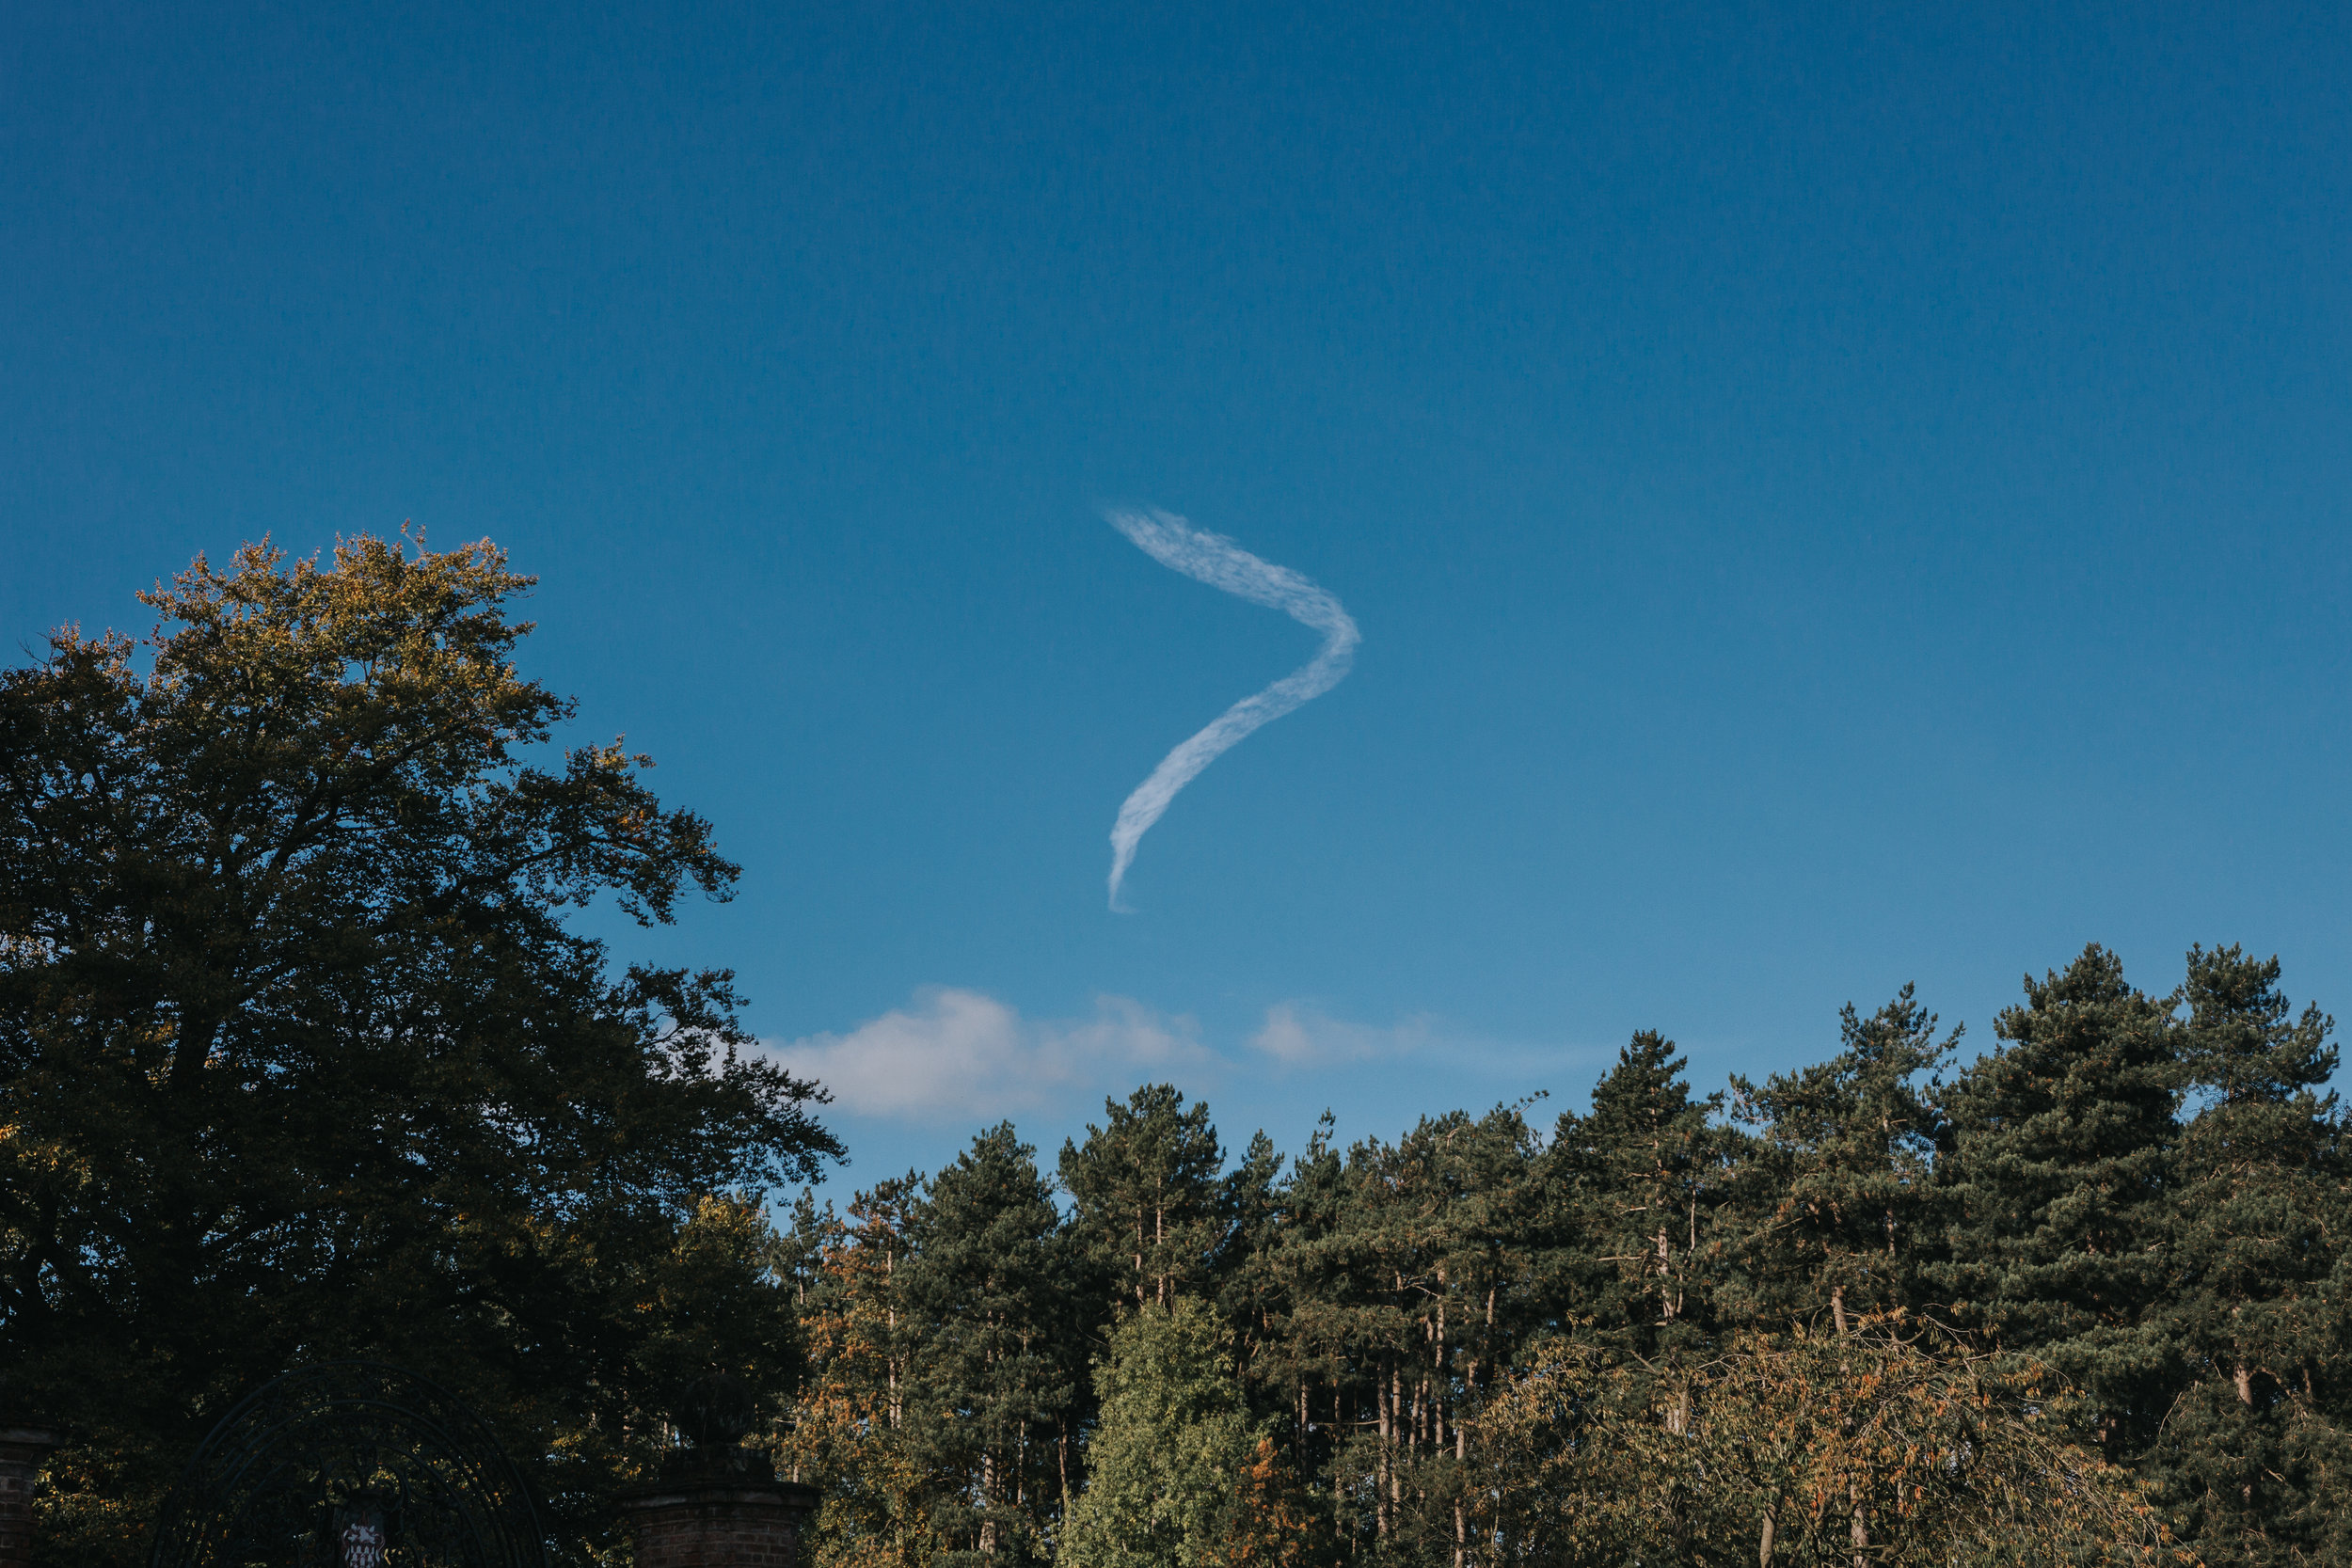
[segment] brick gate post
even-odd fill
[[[765,1456],[737,1449],[713,1452],[693,1449],[689,1462],[672,1464],[658,1481],[634,1486],[621,1494],[621,1507],[634,1537],[636,1568],[798,1568],[799,1538],[818,1499],[814,1487],[778,1480]]]
[[[712,1372],[687,1387],[675,1421],[693,1446],[669,1453],[656,1479],[624,1490],[618,1501],[634,1538],[636,1568],[798,1568],[799,1537],[819,1500],[816,1488],[779,1480],[769,1457],[740,1445],[755,1426],[755,1406],[749,1387],[729,1375]]]
[[[61,1432],[0,1413],[0,1568],[31,1568],[32,1496],[42,1463],[63,1438]]]

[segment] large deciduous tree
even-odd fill
[[[1636,1360],[1568,1339],[1542,1345],[1491,1407],[1480,1492],[1486,1537],[1502,1546],[1493,1560],[1597,1568],[1632,1563],[1759,1564],[1761,1568],[1933,1568],[2081,1563],[2194,1568],[2127,1473],[2075,1444],[2062,1385],[2031,1362],[1993,1358],[1900,1318],[1851,1320],[1843,1333],[1736,1334],[1672,1386]]]
[[[624,1462],[613,1446],[667,1381],[714,1364],[774,1383],[788,1373],[789,1326],[765,1265],[764,1219],[719,1196],[807,1175],[839,1148],[808,1114],[819,1092],[749,1052],[727,974],[616,968],[564,914],[602,897],[644,922],[666,921],[690,889],[724,898],[737,876],[700,816],[661,806],[618,743],[532,761],[572,705],[516,670],[511,600],[530,584],[486,542],[442,553],[362,536],[304,562],[256,545],[140,596],[160,617],[149,637],[57,631],[36,662],[0,673],[0,1352],[24,1401],[75,1424],[84,1439],[60,1464],[54,1553],[118,1556],[129,1546],[95,1500],[152,1496],[175,1456],[239,1392],[295,1361],[360,1353],[408,1363],[472,1394],[538,1464],[561,1508],[591,1500]]]
[[[1230,1337],[1208,1303],[1182,1295],[1168,1307],[1150,1301],[1123,1318],[1096,1373],[1103,1418],[1094,1440],[1089,1485],[1072,1511],[1057,1560],[1067,1568],[1212,1568],[1230,1554],[1243,1472],[1259,1454],[1262,1433],[1251,1418],[1230,1360]]]

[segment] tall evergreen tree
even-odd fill
[[[1225,1177],[1221,1206],[1228,1223],[1217,1255],[1212,1259],[1218,1308],[1235,1334],[1238,1363],[1246,1369],[1257,1366],[1279,1333],[1286,1304],[1277,1275],[1265,1266],[1277,1250],[1285,1217],[1280,1178],[1284,1162],[1263,1129],[1256,1132],[1232,1170]]]
[[[900,1298],[921,1327],[914,1378],[923,1416],[917,1430],[928,1468],[951,1481],[931,1509],[931,1522],[949,1548],[938,1560],[1025,1560],[1041,1557],[1052,1522],[1072,1492],[1071,1424],[1085,1343],[1075,1321],[1067,1245],[1048,1185],[1009,1122],[984,1132],[949,1165],[932,1177],[914,1218],[914,1254],[900,1282]]]
[[[2168,1411],[2178,1379],[2169,1357],[2145,1319],[2164,1289],[2163,1243],[2178,1095],[2180,1037],[2169,1005],[2132,989],[2115,954],[2092,943],[2065,971],[2025,981],[2026,1004],[2001,1012],[1995,1033],[2007,1045],[1972,1065],[1940,1094],[1948,1147],[1938,1174],[1950,1204],[1947,1259],[1934,1271],[1934,1289],[1963,1323],[1986,1331],[2010,1350],[2039,1354],[2093,1392],[2106,1450],[2124,1458],[2143,1449]]]
[[[2324,1087],[2339,1063],[2328,1019],[2311,1006],[2296,1018],[2279,988],[2279,960],[2256,960],[2236,947],[2190,950],[2187,966],[2186,1081],[2201,1103],[2185,1131],[2175,1167],[2167,1286],[2156,1316],[2162,1338],[2194,1380],[2169,1414],[2153,1458],[2185,1534],[2214,1565],[2342,1562],[2352,1550],[2352,1521],[2344,1517],[2352,1457],[2344,1422],[2352,1408],[2344,1288],[2348,1178],[2336,1097]]]
[[[1933,1207],[1930,1185],[1938,1119],[1918,1078],[1945,1065],[1961,1032],[1936,1039],[1936,1019],[1918,1005],[1910,985],[1867,1020],[1849,1004],[1841,1013],[1841,1051],[1828,1062],[1772,1077],[1760,1087],[1740,1075],[1731,1079],[1736,1114],[1757,1132],[1740,1174],[1749,1227],[1741,1249],[1750,1308],[1766,1316],[1806,1318],[1826,1310],[1839,1334],[1847,1331],[1856,1314],[1911,1306],[1917,1298],[1918,1275]]]
[[[1178,1294],[1203,1289],[1230,1227],[1222,1174],[1224,1156],[1205,1101],[1186,1107],[1183,1094],[1168,1084],[1139,1086],[1125,1105],[1105,1100],[1106,1126],[1088,1125],[1085,1143],[1066,1142],[1060,1157],[1060,1178],[1074,1205],[1077,1232],[1109,1276],[1116,1297],[1137,1306],[1150,1301],[1167,1307]]]
[[[1635,1034],[1609,1072],[1596,1085],[1589,1115],[1562,1114],[1549,1154],[1573,1212],[1581,1254],[1592,1266],[1578,1307],[1605,1341],[1647,1357],[1696,1350],[1712,1331],[1729,1182],[1740,1134],[1714,1122],[1724,1096],[1692,1097],[1674,1043],[1650,1030]]]
[[[1531,1284],[1538,1275],[1548,1212],[1535,1171],[1536,1142],[1518,1106],[1505,1105],[1477,1119],[1459,1112],[1424,1118],[1394,1145],[1366,1139],[1347,1155],[1336,1221],[1306,1250],[1315,1264],[1299,1320],[1311,1327],[1331,1381],[1311,1402],[1330,1412],[1329,1485],[1346,1501],[1346,1525],[1366,1549],[1449,1557],[1468,1548],[1467,1468],[1479,1406],[1502,1374],[1543,1305]]]
[[[1263,1327],[1246,1342],[1242,1373],[1260,1408],[1282,1408],[1293,1465],[1303,1473],[1319,1474],[1326,1469],[1341,1435],[1341,1387],[1348,1351],[1337,1290],[1341,1264],[1331,1243],[1349,1207],[1344,1156],[1333,1147],[1333,1118],[1327,1111],[1274,1194],[1274,1207],[1248,1227],[1257,1243],[1228,1275],[1221,1299],[1230,1317],[1246,1313]]]

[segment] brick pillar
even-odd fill
[[[688,1450],[656,1480],[623,1491],[619,1504],[634,1537],[636,1568],[798,1568],[798,1546],[803,1525],[819,1501],[815,1487],[778,1480],[766,1458],[740,1449]]]
[[[32,1497],[40,1469],[50,1452],[63,1440],[61,1432],[0,1415],[0,1568],[31,1568]]]

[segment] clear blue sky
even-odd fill
[[[1051,1148],[1112,1090],[1161,1073],[1209,1100],[1231,1143],[1261,1125],[1294,1148],[1327,1103],[1347,1137],[1540,1089],[1571,1105],[1635,1027],[1678,1038],[1703,1085],[1825,1054],[1842,1001],[1873,1006],[1906,980],[1982,1047],[2019,980],[2100,940],[2159,990],[2196,940],[2280,953],[2290,993],[2352,1011],[2352,13],[2340,6],[1694,7],[857,6],[205,8],[19,5],[0,19],[0,629],[17,644],[61,621],[142,625],[133,589],[263,531],[297,551],[413,519],[444,544],[490,535],[540,578],[529,669],[581,701],[581,739],[626,731],[747,867],[739,898],[645,939],[613,927],[622,955],[737,967],[762,1036],[835,1078],[858,1181],[941,1159],[1000,1113]],[[1160,568],[1101,521],[1104,504],[1164,506],[1329,588],[1364,633],[1353,675],[1215,764],[1145,839],[1118,916],[1102,891],[1118,803],[1178,739],[1312,653],[1312,632]]]

